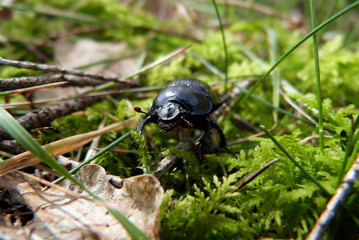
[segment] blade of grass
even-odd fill
[[[348,138],[347,143],[346,149],[342,165],[340,170],[338,174],[337,185],[338,187],[342,181],[342,179],[344,175],[345,170],[348,164],[348,160],[350,155],[351,155],[355,142],[355,139],[354,141],[352,140],[356,138],[356,131],[359,125],[359,114],[358,114],[354,122],[352,129],[352,131]]]
[[[195,51],[193,51],[192,49],[191,54],[196,58],[206,67],[213,73],[223,79],[226,79],[225,73],[224,73],[221,71],[215,66],[206,59],[200,55]]]
[[[75,135],[41,146],[54,157],[74,150],[88,143],[97,137],[104,134],[108,132],[116,131],[133,125],[134,121],[132,120],[126,120],[128,121],[118,122],[103,128],[93,131]],[[33,155],[30,151],[28,151],[17,155],[0,163],[0,176],[15,170],[35,165],[41,161],[38,157]]]
[[[61,86],[68,83],[69,82],[63,81],[61,82],[52,83],[40,85],[32,87],[17,89],[5,91],[0,92],[0,96],[5,96],[13,94],[23,93],[25,92],[32,91],[40,89],[52,87],[56,87]]]
[[[46,164],[52,168],[57,172],[71,181],[89,194],[96,199],[103,200],[92,192],[77,179],[70,174],[66,169],[66,168],[61,165],[45,150],[41,146],[6,110],[0,107],[0,127],[4,129],[16,140],[26,149],[30,151],[39,158]],[[112,208],[108,208],[109,212],[125,227],[126,231],[130,234],[133,239],[150,239],[141,231],[124,216],[118,211]]]
[[[323,122],[322,101],[321,87],[320,72],[319,59],[318,52],[318,48],[317,37],[314,33],[312,37],[313,41],[314,62],[315,70],[315,75],[317,90],[318,115],[318,119],[319,139],[319,145],[321,153],[322,155],[324,152],[324,131]],[[316,19],[315,8],[313,0],[310,0],[311,18],[311,20],[312,28],[315,29],[316,23]]]
[[[254,94],[252,94],[249,96],[263,103],[273,109],[279,112],[289,116],[295,119],[299,120],[312,126],[315,126],[316,124],[306,119],[302,118],[299,117],[279,107],[277,107],[265,100],[261,98]],[[193,56],[195,57],[203,64],[212,72],[223,79],[224,79],[224,73],[220,71],[217,67],[213,65],[201,56],[196,52],[192,51]],[[249,91],[241,87],[237,84],[235,84],[237,88],[246,93],[250,92]]]
[[[279,112],[284,114],[295,119],[303,122],[314,127],[316,124],[304,118],[301,118],[292,113],[285,110],[279,107],[274,106],[274,105],[267,101],[261,98],[254,94],[251,94],[250,97],[253,98],[258,101]],[[248,90],[241,87],[237,84],[236,85],[237,89],[238,88],[245,93],[248,93]]]
[[[127,80],[139,75],[161,64],[178,55],[186,51],[189,47],[190,46],[186,46],[176,50],[152,62],[136,71],[131,74],[124,77],[123,80]],[[116,86],[120,84],[116,82],[110,82],[101,85],[92,90],[82,93],[81,95],[87,94],[88,93],[102,91]]]
[[[69,171],[69,173],[73,174],[80,170],[83,166],[88,164],[90,163],[97,158],[101,156],[105,153],[110,150],[119,143],[126,139],[126,138],[130,136],[130,132],[127,132],[127,133],[123,135],[107,146],[102,149],[93,156],[86,161],[82,162],[80,165]],[[66,179],[63,177],[61,177],[54,181],[54,183],[59,183]]]
[[[23,12],[28,12],[51,17],[60,18],[77,22],[89,24],[103,25],[108,24],[96,19],[89,15],[82,14],[65,11],[54,9],[46,9],[42,10],[25,7],[23,7],[12,5],[0,4],[0,8],[8,9]]]
[[[268,28],[267,27],[266,32],[268,36],[269,46],[269,51],[270,63],[273,64],[275,63],[275,59],[277,58],[278,47],[277,38],[275,32],[273,28]],[[277,108],[279,107],[280,99],[280,84],[281,86],[280,79],[280,75],[279,71],[275,71],[274,70],[272,79],[273,93],[273,97],[272,95],[273,101],[273,105]],[[274,120],[274,122],[277,122],[278,118],[278,113],[276,110],[273,114]]]
[[[314,34],[335,20],[351,10],[358,6],[359,6],[359,1],[356,1],[350,5],[325,21],[319,25],[311,31],[306,35],[291,48],[278,59],[272,66],[260,79],[248,92],[245,96],[239,100],[238,104],[243,104],[249,97],[262,83],[279,64],[298,47]]]
[[[276,139],[262,124],[260,127],[268,136],[281,151],[286,155],[289,160],[305,174],[308,179],[312,181],[315,185],[317,185],[320,190],[324,192],[327,196],[330,196],[330,194],[319,182],[302,167],[289,153]]]
[[[359,132],[358,130],[354,136],[353,141],[353,143],[355,143],[353,150],[346,166],[345,171],[346,172],[348,171],[350,167],[353,163],[357,154],[359,151]]]
[[[46,151],[42,147],[36,140],[32,138],[30,134],[14,119],[6,110],[0,107],[0,127],[4,129],[27,150],[31,151],[34,155],[41,159],[42,161],[62,175],[63,175],[73,182],[81,187],[85,187],[66,170],[66,168],[58,164],[56,160]]]
[[[225,83],[225,93],[227,93],[228,88],[227,84],[228,80],[228,54],[226,41],[224,31],[224,29],[221,17],[219,11],[218,7],[215,0],[212,0],[213,5],[216,12],[216,14],[220,27],[221,34],[222,38],[223,47],[224,55],[224,73],[225,79],[224,77]]]

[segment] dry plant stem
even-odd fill
[[[320,216],[309,235],[307,236],[306,240],[320,240],[323,235],[325,230],[328,226],[334,217],[339,207],[349,193],[354,183],[359,177],[359,153],[357,157],[352,166],[345,176],[342,184],[338,188],[334,196],[332,196],[325,209]]]
[[[223,103],[211,116],[215,119],[216,119],[224,112],[226,108],[230,108],[236,101],[237,98],[243,93],[239,88],[235,87],[227,94],[227,95],[223,97],[222,101]],[[241,88],[247,88],[253,84],[254,84],[254,81],[246,80],[248,81],[241,81],[239,84]]]
[[[136,99],[137,98],[142,98],[155,97],[155,93],[141,94],[137,93],[138,92],[144,92],[162,89],[163,88],[157,87],[147,87],[145,88],[131,88],[115,90],[107,91],[103,91],[99,92],[89,93],[80,97],[103,97],[111,95],[119,95],[125,93],[136,93]],[[4,109],[9,109],[18,107],[29,106],[32,104],[34,105],[39,104],[50,104],[68,100],[75,99],[74,97],[60,98],[62,97],[58,98],[54,98],[45,100],[40,100],[29,102],[7,103],[9,104],[0,104]]]
[[[237,188],[237,191],[241,190],[241,189],[252,181],[267,169],[272,165],[281,159],[277,158],[270,162],[254,173],[250,176],[246,178],[243,182],[239,182],[236,184]]]
[[[104,97],[93,97],[91,98],[80,98],[68,101],[68,102],[48,107],[37,109],[33,111],[18,119],[18,122],[27,130],[35,129],[40,127],[49,126],[52,121],[56,119],[81,110],[96,103]],[[0,129],[0,139],[5,140],[11,139],[10,135],[2,129]]]
[[[0,91],[4,91],[35,86],[40,85],[65,81],[71,86],[95,86],[103,83],[103,81],[91,78],[80,76],[65,74],[43,74],[45,75],[32,76],[20,77],[8,78],[0,79]]]
[[[315,120],[301,108],[289,97],[284,93],[285,92],[281,90],[280,92],[281,94],[288,103],[291,106],[297,111],[301,114],[307,119],[313,123],[316,124],[318,124],[316,120]]]
[[[124,80],[120,78],[116,77],[104,76],[99,74],[95,74],[87,72],[76,70],[72,70],[50,65],[45,64],[41,64],[25,61],[21,61],[5,59],[0,57],[0,65],[11,66],[19,68],[24,68],[34,70],[40,70],[48,72],[60,73],[65,74],[69,74],[78,76],[87,77],[99,80],[108,81],[112,81],[122,83],[129,85],[134,85],[133,81]]]
[[[101,129],[81,134],[76,135],[52,142],[42,146],[46,151],[54,157],[67,153],[80,147],[88,143],[98,136],[106,133],[115,131],[126,128],[133,128],[134,125],[138,123],[138,121],[130,120],[125,120],[125,121],[112,124]],[[31,152],[27,151],[4,161],[0,169],[0,176],[7,174],[16,170],[37,164],[42,161]],[[88,164],[84,162],[80,164]]]

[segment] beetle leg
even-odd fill
[[[237,158],[234,153],[229,150],[226,145],[227,145],[225,136],[222,130],[219,126],[215,121],[210,121],[212,127],[216,129],[217,129],[218,132],[220,137],[220,141],[219,148],[223,148],[224,149],[230,154],[234,157]]]
[[[205,146],[210,147],[210,143],[209,143],[211,139],[212,135],[212,130],[211,132],[212,126],[211,122],[208,118],[207,120],[206,118],[205,125],[200,127],[202,128],[200,129],[204,130],[204,134],[202,136],[199,140],[199,143],[197,147],[201,147]]]
[[[217,130],[219,134],[220,140],[219,148],[226,148],[226,139],[224,134],[222,130],[219,126],[215,121],[210,121],[211,127],[216,129]]]
[[[151,120],[152,116],[151,115],[147,115],[149,116],[146,116],[142,122],[136,127],[136,131],[137,131],[142,134],[144,126]]]

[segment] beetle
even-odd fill
[[[142,122],[137,126],[136,131],[142,133],[145,125],[151,122],[157,124],[160,130],[170,131],[177,127],[193,128],[205,131],[199,141],[199,146],[208,145],[207,140],[211,138],[212,129],[214,128],[218,131],[220,139],[219,148],[226,148],[226,140],[223,132],[217,123],[209,118],[210,114],[219,108],[224,103],[217,100],[217,99],[209,85],[199,80],[191,79],[181,79],[170,84],[156,96],[148,113],[144,112],[138,107],[133,108],[135,111],[146,114],[146,116]]]

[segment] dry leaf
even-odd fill
[[[104,205],[98,202],[87,199],[88,195],[69,182],[64,182],[63,187],[72,189],[74,193],[71,195],[59,189],[53,188],[46,191],[42,191],[39,186],[32,181],[23,182],[19,182],[19,174],[13,173],[4,176],[0,178],[0,185],[7,188],[11,187],[12,193],[16,188],[19,197],[34,211],[34,218],[29,224],[14,231],[14,236],[21,232],[26,236],[34,239],[131,239],[121,224],[117,222]],[[108,183],[105,171],[102,167],[90,164],[82,168],[75,176],[86,185],[89,189],[102,198],[106,200],[105,204],[117,209],[134,224],[152,239],[159,239],[159,213],[163,195],[163,190],[158,180],[151,175],[141,175],[124,179],[124,187],[118,190]]]

